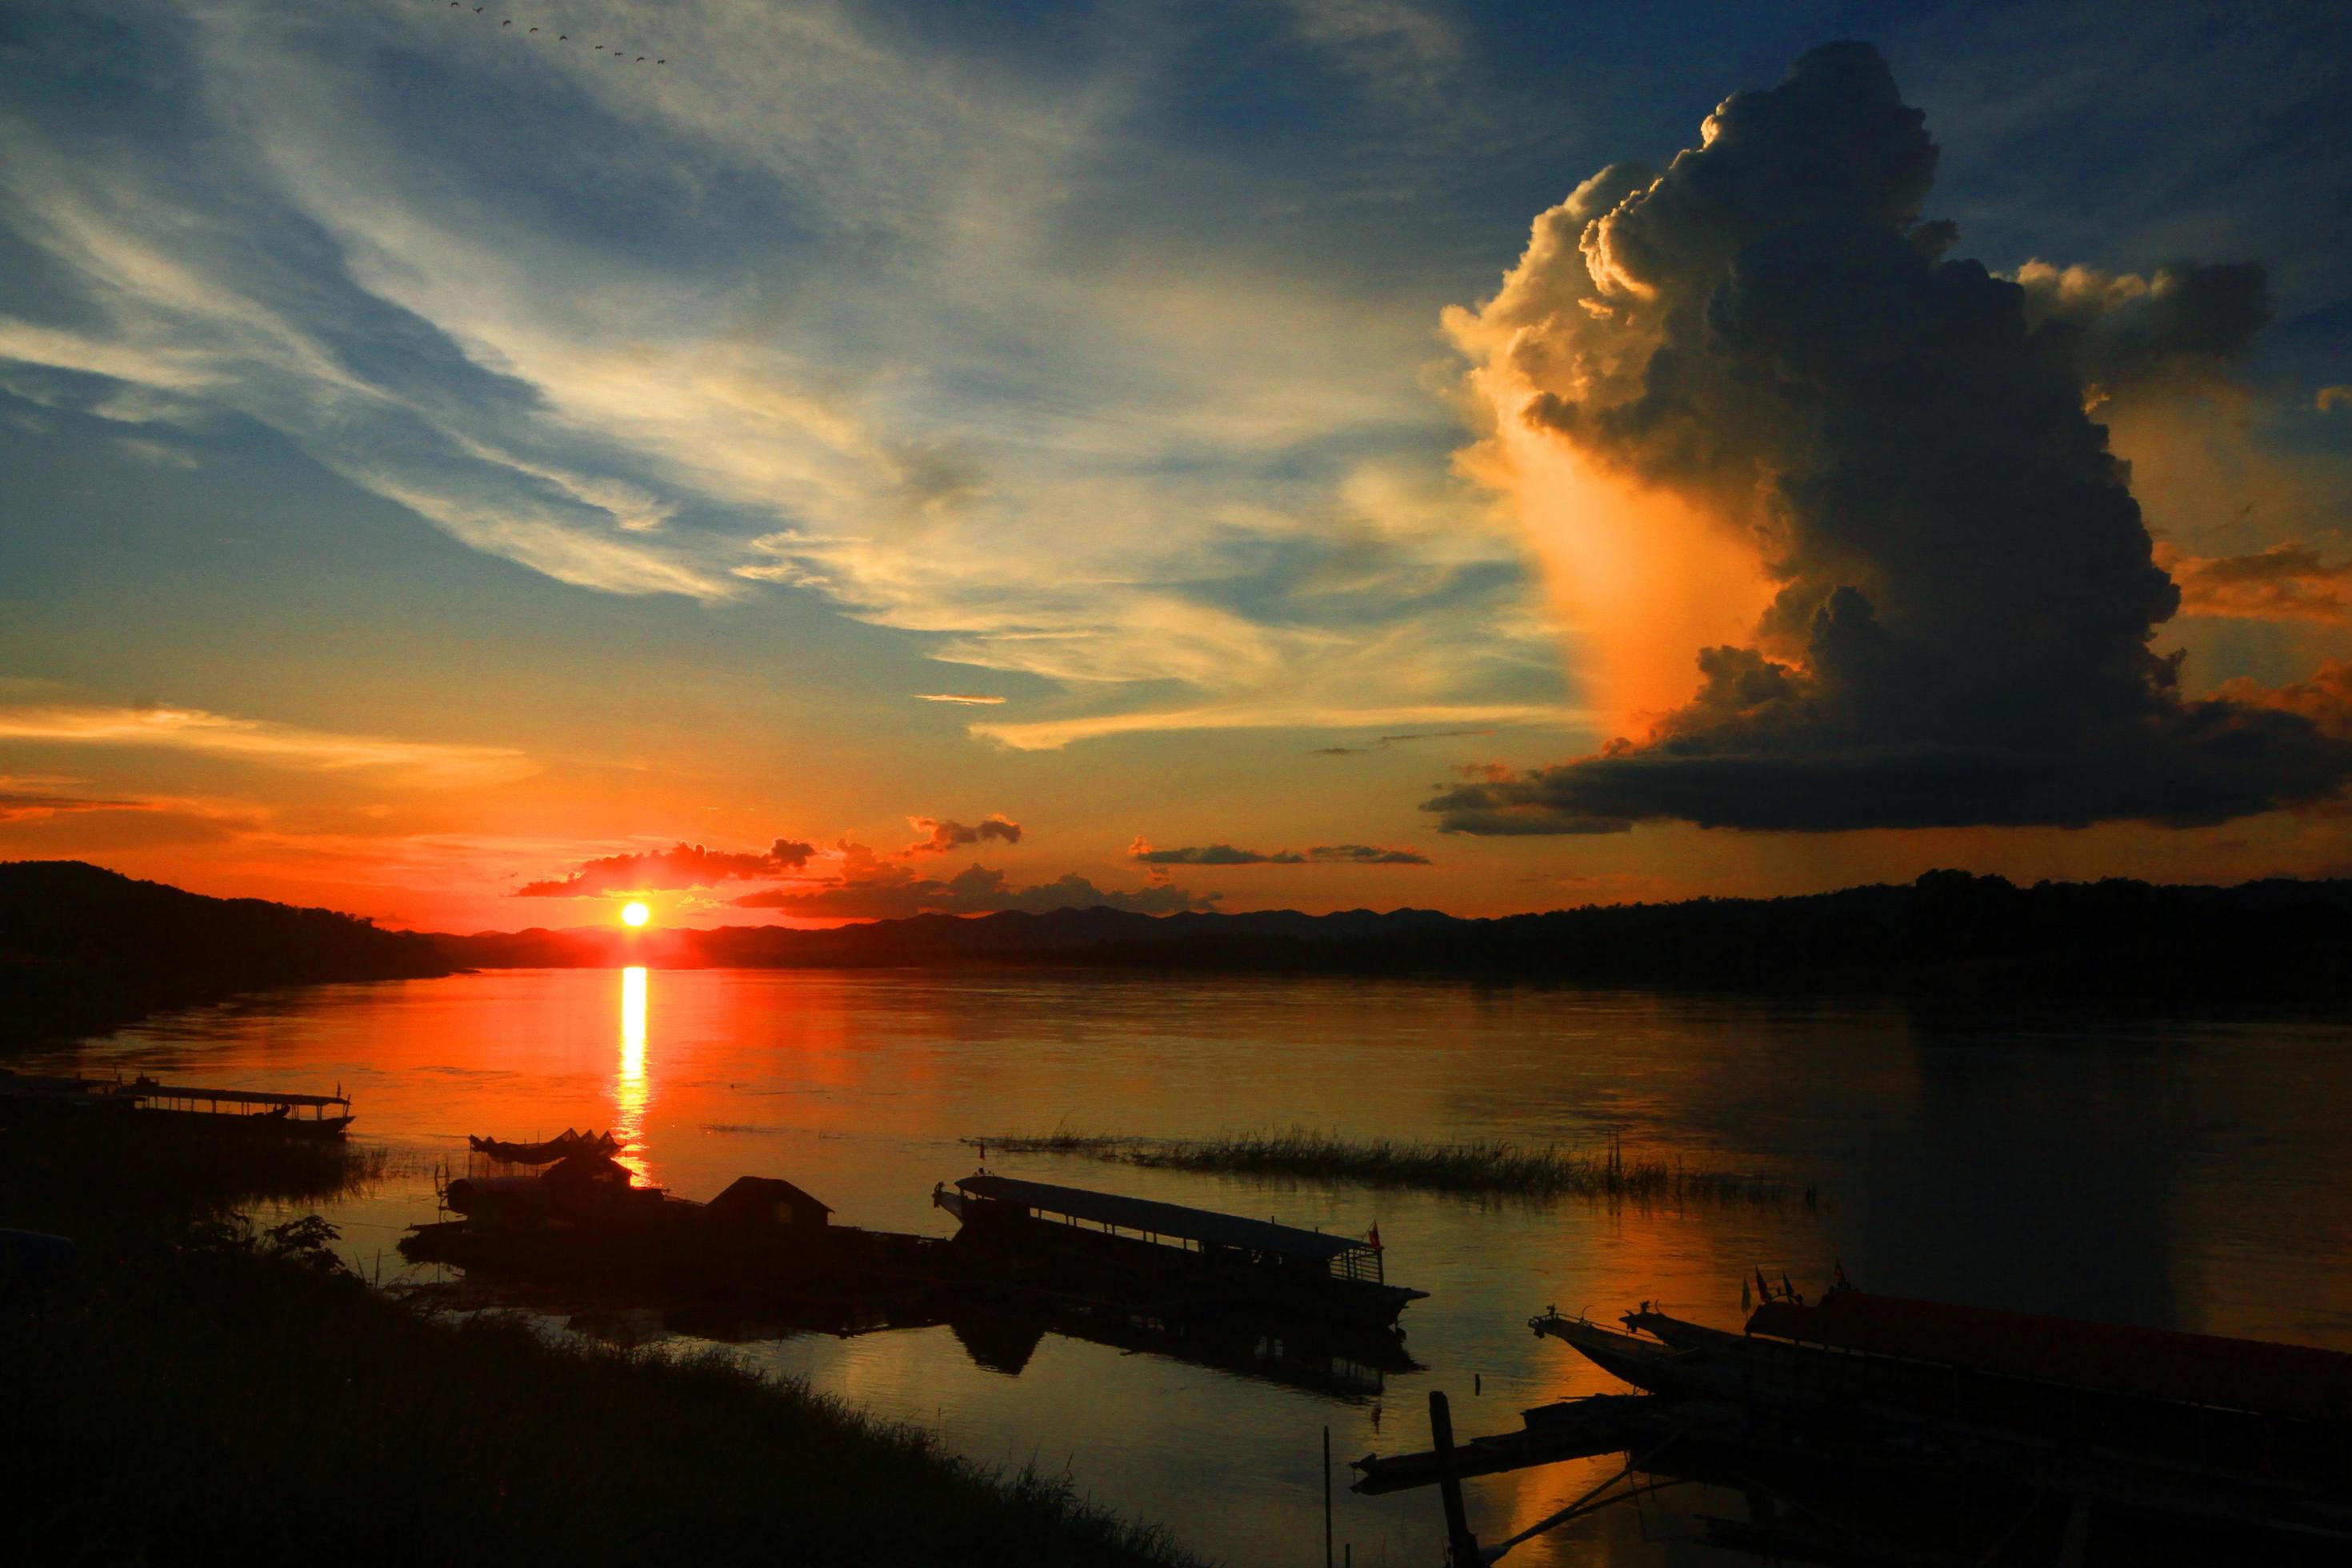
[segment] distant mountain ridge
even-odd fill
[[[0,861],[0,1044],[104,1033],[157,1010],[194,1005],[245,992],[319,982],[429,976],[448,973],[453,966],[431,938],[382,930],[355,916],[250,899],[223,900],[134,879],[79,861]]]
[[[100,1033],[152,1012],[272,987],[331,981],[429,977],[468,967],[933,967],[1022,964],[1146,972],[1454,975],[1492,981],[1887,995],[1976,1008],[2067,1001],[2144,1010],[2188,1004],[2352,1014],[2352,880],[2267,880],[2231,887],[2164,886],[2123,879],[2025,887],[1959,871],[1933,871],[1913,882],[1772,899],[1709,899],[1469,920],[1426,910],[1146,915],[1101,908],[965,918],[929,915],[817,931],[757,926],[629,931],[615,928],[441,934],[386,931],[358,917],[258,900],[213,899],[76,862],[0,862],[0,1043]]]
[[[473,967],[645,963],[666,966],[856,967],[1019,963],[1150,970],[1453,974],[1593,984],[1916,994],[1957,1001],[2074,997],[2103,1003],[2199,999],[2352,1010],[2352,881],[2274,879],[2230,887],[2158,885],[2126,879],[2020,887],[2002,879],[1940,869],[1906,885],[1873,885],[1813,895],[1612,906],[1471,920],[1429,910],[1143,915],[1101,908],[964,918],[931,915],[814,931],[763,926],[637,932],[602,929],[436,937],[452,962]]]

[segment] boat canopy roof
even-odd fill
[[[1978,1373],[2113,1392],[2143,1398],[2251,1411],[2284,1418],[2341,1423],[2352,1413],[2352,1354],[2308,1347],[2048,1317],[1874,1295],[1850,1289],[1831,1291],[1815,1306],[1774,1300],[1759,1305],[1746,1327],[1750,1334],[1955,1366]]]
[[[1157,1235],[1264,1252],[1328,1260],[1357,1251],[1372,1251],[1367,1241],[1151,1200],[978,1173],[957,1182],[958,1189],[974,1197],[1019,1205],[1027,1208]]]
[[[142,1098],[202,1100],[218,1103],[267,1106],[348,1106],[351,1102],[348,1097],[281,1092],[268,1092],[163,1084],[143,1079],[119,1085],[119,1091]]]

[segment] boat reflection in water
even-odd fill
[[[1147,1354],[1358,1404],[1383,1394],[1388,1376],[1427,1370],[1410,1355],[1398,1333],[1243,1322],[1192,1323],[1102,1303],[1075,1303],[1056,1308],[997,1310],[962,1313],[950,1321],[953,1333],[976,1366],[1013,1377],[1021,1374],[1048,1332],[1133,1353]]]

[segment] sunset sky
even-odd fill
[[[0,858],[79,858],[201,890],[325,904],[430,930],[608,923],[636,896],[667,925],[1112,904],[1143,910],[1433,907],[1482,915],[1596,901],[1810,890],[1957,865],[2018,877],[2352,875],[2352,153],[2342,137],[2341,12],[2327,6],[1646,8],[1339,4],[997,7],[408,0],[19,3],[0,14]]]

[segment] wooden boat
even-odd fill
[[[324,1139],[342,1137],[353,1120],[348,1097],[231,1089],[162,1083],[142,1075],[117,1092],[135,1102],[135,1114],[194,1126],[247,1132]]]
[[[142,1074],[134,1079],[34,1077],[0,1070],[0,1109],[21,1111],[125,1117],[129,1126],[172,1126],[321,1139],[341,1137],[353,1120],[348,1097],[166,1084]]]
[[[1650,1393],[1679,1398],[1722,1399],[1741,1396],[1744,1371],[1736,1352],[1720,1345],[1676,1344],[1578,1319],[1568,1319],[1550,1312],[1529,1321],[1537,1335],[1559,1339],[1622,1382]],[[1720,1333],[1720,1338],[1737,1347],[1739,1336]]]
[[[1428,1293],[1384,1281],[1384,1253],[1377,1242],[1128,1196],[981,1173],[934,1189],[933,1202],[960,1221],[956,1243],[974,1279],[1044,1292],[1085,1295],[1129,1306],[1195,1317],[1236,1311],[1382,1327],[1393,1325],[1405,1306]]]
[[[1626,1315],[1626,1331],[1549,1313],[1530,1321],[1536,1333],[1559,1339],[1622,1380],[1669,1401],[1676,1411],[1735,1410],[1754,1432],[1819,1453],[1824,1434],[1838,1434],[1847,1464],[1883,1468],[1929,1455],[2009,1485],[2074,1492],[2111,1508],[2352,1542],[2352,1355],[2312,1348],[2076,1321],[1879,1296],[1840,1286],[1811,1306],[1793,1300],[1766,1300],[1736,1335],[1648,1312]]]
[[[513,1142],[485,1136],[468,1135],[467,1142],[472,1150],[499,1163],[534,1166],[551,1164],[578,1153],[608,1157],[620,1152],[625,1144],[611,1132],[583,1132],[568,1128],[562,1135],[538,1142]]]

